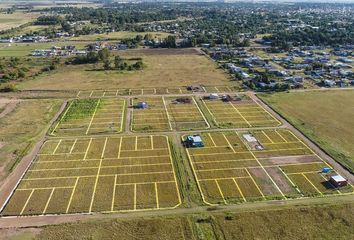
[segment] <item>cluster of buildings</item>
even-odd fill
[[[310,47],[295,48],[284,54],[268,54],[269,57],[261,58],[252,49],[239,48],[225,46],[207,47],[206,52],[216,61],[223,64],[228,71],[235,76],[236,79],[254,83],[257,88],[262,89],[272,89],[285,84],[291,88],[303,88],[305,81],[309,81],[319,86],[326,87],[341,87],[354,86],[354,46],[348,45],[335,48],[310,46]],[[266,72],[267,78],[266,82],[260,75],[265,75]]]
[[[31,56],[37,57],[54,56],[71,56],[86,55],[88,51],[84,50],[79,50],[74,47],[76,46],[66,45],[68,46],[64,46],[60,47],[54,46],[48,49],[37,49],[31,52]]]
[[[20,36],[4,39],[0,39],[0,43],[25,43],[42,42],[49,42],[53,40],[46,38],[48,37],[42,36],[24,36],[20,35]]]

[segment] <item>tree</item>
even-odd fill
[[[98,51],[98,56],[100,60],[104,62],[108,60],[109,60],[110,55],[110,51],[106,48],[104,48]]]
[[[123,59],[119,56],[115,56],[114,61],[114,65],[115,69],[120,69],[121,65],[122,65]]]

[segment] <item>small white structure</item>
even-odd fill
[[[218,99],[219,99],[219,95],[215,93],[211,93],[209,96],[209,99],[213,100]]]
[[[244,134],[243,137],[247,142],[257,142],[257,139],[253,136],[250,134]]]

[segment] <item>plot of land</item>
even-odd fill
[[[141,57],[144,64],[144,69],[139,71],[117,71],[113,70],[107,71],[97,70],[97,65],[90,64],[80,65],[65,65],[58,67],[58,69],[48,74],[40,76],[34,80],[22,82],[19,87],[22,89],[53,89],[70,90],[74,89],[81,90],[104,89],[133,88],[135,89],[159,87],[164,88],[172,86],[187,86],[193,84],[216,85],[231,85],[231,82],[226,74],[222,70],[217,69],[217,65],[201,54],[193,50],[171,50],[167,49],[159,50],[152,49],[148,50],[134,50],[116,53],[125,58],[136,58]]]
[[[205,146],[200,148],[187,148],[187,152],[204,201],[209,204],[222,203],[227,204],[242,201],[264,200],[278,198],[286,199],[295,197],[330,194],[341,194],[353,191],[352,185],[337,190],[327,182],[329,175],[323,175],[318,172],[329,165],[323,161],[291,132],[285,129],[271,130],[244,132],[213,132],[201,134]],[[330,174],[336,174],[333,170]]]
[[[143,95],[166,94],[189,94],[193,93],[185,87],[161,87],[159,88],[143,88],[135,89],[137,88],[128,89],[106,90],[88,90],[78,91],[77,98],[106,98],[119,96],[138,95]],[[202,92],[211,93],[221,93],[238,91],[240,89],[236,86],[206,86],[202,88]]]
[[[266,101],[306,135],[316,142],[334,158],[353,172],[354,172],[354,129],[353,125],[354,113],[353,109],[354,103],[354,90],[348,90],[344,91],[332,91],[310,92],[283,93],[267,95],[260,95]]]
[[[132,120],[131,127],[132,131],[168,131],[172,130],[172,127],[166,107],[166,104],[163,97],[141,97],[132,99],[132,104],[134,107],[132,114]],[[143,108],[136,108],[137,104],[141,103],[144,102],[148,104],[147,108],[141,109]]]
[[[177,98],[179,97],[172,97],[168,98],[165,98],[165,102],[167,107],[167,111],[173,128],[179,130],[202,129],[208,128],[210,127],[208,123],[193,97]]]
[[[278,126],[282,123],[278,120],[259,105],[251,99],[244,95],[242,98],[236,101],[211,100],[207,99],[202,100],[205,106],[212,117],[214,121],[218,127],[226,128],[235,127],[239,128],[244,127],[250,128],[252,127]]]
[[[107,133],[116,133],[121,132],[124,124],[125,100],[114,98],[112,99],[77,99],[70,102],[62,117],[56,124],[51,132],[52,135],[63,136],[68,136],[85,135]]]
[[[52,140],[46,141],[36,159],[22,180],[1,215],[33,215],[44,214],[130,211],[171,208],[177,207],[181,202],[169,146],[168,138],[164,136],[131,136],[127,137],[104,137]]]
[[[186,98],[170,97],[140,97],[132,99],[132,104],[133,108],[131,129],[134,131],[170,131],[173,129],[179,130],[202,129],[209,128],[210,126],[195,101],[193,97],[188,97],[188,103],[177,102]],[[139,103],[146,103],[148,107],[144,108],[138,107]]]

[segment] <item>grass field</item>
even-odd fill
[[[62,116],[51,131],[51,135],[62,136],[70,136],[99,134],[118,133],[122,131],[124,124],[124,116],[126,104],[124,99],[111,98],[113,99],[79,99],[71,101]]]
[[[332,194],[339,194],[353,192],[352,186],[336,189],[326,181],[330,175],[320,174],[321,169],[329,165],[323,161],[289,130],[279,129],[277,130],[268,130],[244,132],[213,132],[200,134],[206,147],[198,148],[187,148],[187,152],[200,190],[205,203],[212,204],[242,202],[271,199],[284,199],[305,196]],[[247,140],[246,134],[253,136],[256,140],[252,141]]]
[[[317,143],[334,158],[353,172],[354,172],[354,130],[353,125],[354,113],[353,109],[354,103],[354,90],[348,90],[346,91],[331,91],[292,93],[283,93],[268,95],[261,95],[259,96],[285,117],[296,127],[302,131],[307,136]]]
[[[130,32],[123,31],[119,32],[112,32],[105,34],[98,34],[84,35],[77,37],[70,38],[70,40],[75,41],[90,41],[109,40],[118,40],[130,38],[134,38],[139,35],[143,37],[147,34],[151,34],[154,38],[159,39],[163,39],[172,34],[161,32]]]
[[[353,239],[354,231],[352,224],[354,221],[354,203],[348,204],[330,204],[307,207],[287,208],[231,213],[208,213],[195,215],[156,217],[141,217],[126,219],[110,219],[79,221],[78,222],[50,225],[43,227],[20,229],[16,232],[10,229],[0,229],[0,233],[5,239],[14,240],[25,239],[32,240],[81,239],[102,240],[100,239],[125,240],[134,240],[139,239],[154,240],[158,239],[171,240],[200,239],[214,239],[212,238],[206,238],[210,236],[219,239],[227,240],[242,239],[282,239],[287,240],[310,239],[336,239],[339,235],[341,239]]]
[[[36,19],[40,14],[38,13],[26,13],[18,11],[16,13],[10,14],[1,13],[0,16],[0,31],[10,29],[32,21]]]
[[[222,71],[212,62],[202,55],[192,50],[155,49],[147,50],[132,50],[118,53],[123,57],[142,57],[145,66],[143,70],[139,71],[107,71],[99,70],[93,65],[62,66],[53,72],[39,77],[33,80],[23,82],[18,86],[22,89],[55,89],[70,90],[75,89],[80,90],[132,88],[136,89],[147,88],[164,88],[172,86],[187,86],[196,83],[207,85],[229,85],[231,83],[226,74]]]
[[[0,181],[4,179],[14,168],[17,163],[21,161],[22,157],[28,153],[33,146],[39,139],[40,135],[44,133],[46,127],[51,119],[59,109],[60,105],[62,101],[58,100],[26,100],[17,104],[15,109],[0,119]]]
[[[214,122],[218,127],[225,128],[229,128],[233,127],[240,128],[244,128],[272,126],[278,126],[282,123],[270,114],[262,107],[245,95],[241,95],[240,99],[237,101],[229,101],[202,99],[202,101],[206,109],[212,117]]]
[[[61,213],[81,213],[127,211],[154,210],[177,207],[181,202],[167,136],[130,136],[128,137],[104,137],[48,140],[43,146],[35,161],[24,177],[1,215],[35,215]]]

